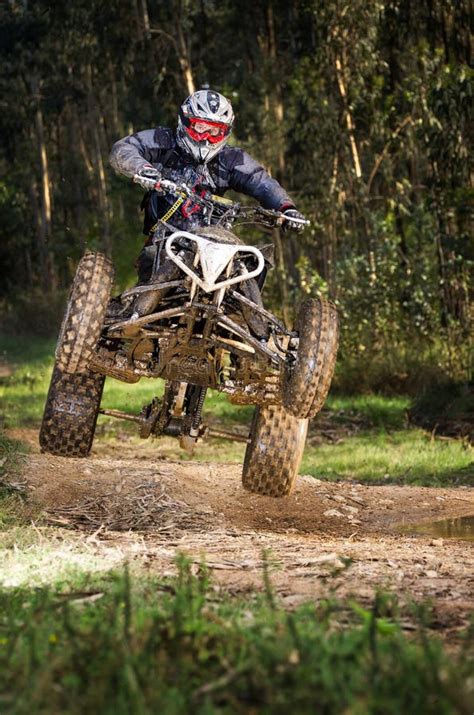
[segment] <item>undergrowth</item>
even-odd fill
[[[18,523],[22,521],[22,509],[24,494],[24,486],[21,480],[21,472],[23,467],[25,447],[20,441],[9,439],[0,427],[0,530]]]
[[[369,609],[355,603],[343,606],[336,601],[311,602],[289,613],[280,607],[265,570],[265,593],[246,600],[223,595],[211,583],[204,563],[194,576],[189,562],[182,558],[177,578],[132,581],[129,572],[84,583],[80,589],[0,590],[0,708],[4,714],[43,713],[153,713],[210,715],[214,713],[330,713],[414,715],[472,712],[472,633],[466,635],[460,651],[447,654],[440,642],[428,635],[429,612],[424,608],[412,606],[411,618],[417,625],[410,639],[402,631],[398,601],[391,595],[378,595]]]

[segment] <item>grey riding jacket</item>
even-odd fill
[[[146,164],[151,164],[161,172],[167,170],[184,171],[189,166],[203,178],[199,185],[215,194],[222,196],[229,189],[249,195],[258,201],[263,208],[282,210],[294,207],[294,203],[278,182],[267,173],[263,167],[242,149],[227,145],[211,160],[205,165],[196,164],[192,158],[180,149],[177,143],[174,131],[168,128],[157,127],[135,133],[116,142],[113,147],[110,156],[110,163],[117,173],[132,177]]]

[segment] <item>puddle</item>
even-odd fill
[[[455,538],[470,541],[474,541],[474,514],[466,516],[435,521],[411,527],[409,532],[427,535],[440,538]]]

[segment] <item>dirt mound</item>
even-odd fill
[[[40,455],[32,455],[29,460],[33,476],[29,478],[29,485],[33,492],[33,502],[42,510],[44,519],[50,524],[73,527],[88,531],[94,531],[100,527],[112,531],[168,531],[172,528],[192,531],[201,530],[207,526],[204,512],[197,506],[189,504],[181,498],[181,491],[176,481],[176,470],[159,464],[155,465],[132,460],[100,459],[70,459]]]
[[[35,454],[29,457],[28,482],[34,493],[34,501],[40,505],[49,521],[91,530],[101,527],[116,531],[153,531],[174,528],[196,531],[218,523],[242,529],[311,535],[322,535],[345,538],[359,534],[387,535],[400,533],[410,524],[452,516],[473,513],[474,503],[470,491],[418,487],[368,486],[357,484],[322,482],[311,477],[300,477],[296,489],[290,497],[281,500],[253,495],[243,490],[240,484],[240,466],[233,464],[216,464],[102,457],[86,459],[71,459]]]

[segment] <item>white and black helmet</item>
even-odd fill
[[[216,155],[225,145],[229,137],[234,119],[234,114],[230,102],[221,94],[212,90],[203,89],[195,92],[184,101],[179,111],[177,134],[177,141],[180,147],[197,161],[201,163],[206,163]]]

